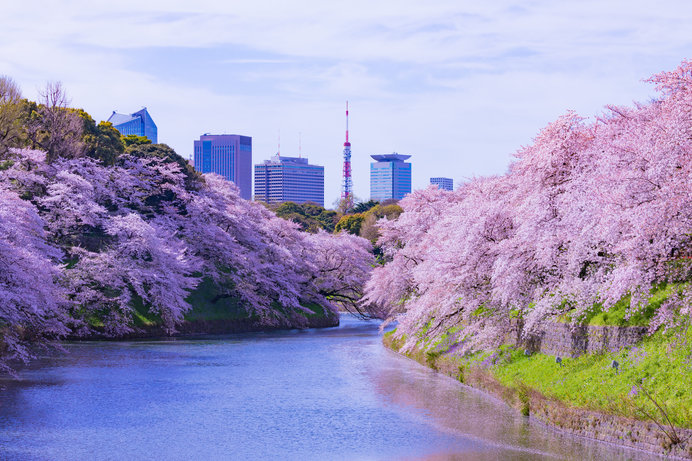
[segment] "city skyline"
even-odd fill
[[[83,108],[97,119],[106,120],[113,110],[123,113],[146,104],[159,126],[159,139],[188,159],[193,155],[190,141],[203,132],[244,133],[253,138],[256,158],[268,158],[276,152],[276,133],[281,129],[283,151],[295,156],[302,132],[302,152],[314,162],[325,166],[325,204],[330,206],[339,198],[343,153],[343,106],[349,100],[354,195],[366,200],[369,186],[369,156],[379,152],[411,153],[417,159],[412,188],[426,188],[429,177],[439,174],[438,164],[450,165],[447,175],[462,183],[465,178],[505,173],[514,153],[529,143],[545,125],[571,109],[588,119],[601,113],[605,104],[631,105],[633,101],[645,102],[657,94],[652,85],[641,81],[662,70],[675,68],[692,48],[688,25],[692,20],[692,4],[684,1],[661,1],[654,8],[646,1],[533,2],[501,1],[488,5],[442,0],[423,5],[413,1],[324,5],[320,2],[228,4],[213,2],[129,2],[95,4],[79,0],[66,4],[30,1],[5,5],[0,30],[0,72],[16,79],[25,97],[35,100],[46,81],[62,81],[74,106]]]

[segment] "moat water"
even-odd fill
[[[18,371],[18,378],[0,380],[0,460],[127,460],[150,459],[185,460],[421,460],[650,459],[643,453],[560,434],[522,416],[502,403],[383,348],[377,323],[343,316],[340,327],[327,329],[234,335],[175,340],[67,343],[65,352],[43,357]]]

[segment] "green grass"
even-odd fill
[[[630,304],[630,297],[625,297],[613,306],[607,311],[603,310],[601,305],[596,305],[594,309],[584,321],[589,325],[606,325],[629,326],[647,326],[657,310],[660,306],[670,295],[675,287],[668,285],[652,289],[646,304],[640,309],[627,316],[627,312]]]
[[[188,296],[187,300],[193,308],[184,315],[184,319],[189,322],[231,320],[258,319],[255,315],[247,311],[242,305],[238,297],[230,296],[220,296],[219,288],[209,279],[205,278],[192,293]],[[133,322],[136,327],[148,327],[162,324],[162,320],[158,314],[150,312],[139,297],[133,297]],[[305,306],[313,312],[300,312],[307,320],[326,317],[328,312],[320,305],[313,302]],[[281,314],[287,313],[277,302],[273,307]]]
[[[580,319],[579,323],[583,325],[602,326],[648,326],[655,313],[662,303],[672,294],[673,290],[683,287],[679,285],[661,285],[650,290],[650,295],[645,304],[635,311],[630,309],[630,296],[625,296],[607,310],[604,311],[602,303],[595,303],[584,318]],[[559,317],[558,321],[566,323],[570,323],[572,318],[568,312]]]
[[[198,285],[196,290],[191,293],[186,300],[194,307],[183,317],[188,321],[238,320],[250,318],[249,313],[242,307],[238,298],[234,297],[219,297],[219,290],[210,279],[206,278]]]
[[[547,397],[557,399],[571,406],[618,414],[622,416],[645,419],[641,409],[663,420],[663,415],[641,389],[642,386],[666,412],[675,426],[692,428],[692,328],[688,328],[682,335],[659,332],[643,341],[639,346],[628,348],[617,353],[581,356],[577,358],[563,358],[562,366],[557,365],[553,356],[537,354],[528,357],[520,350],[506,346],[498,351],[496,362],[491,368],[492,374],[504,385],[517,389],[523,386],[536,390]],[[619,363],[619,371],[612,367],[613,359]]]
[[[299,313],[308,319],[319,318],[325,317],[327,314],[324,307],[319,304],[315,303],[308,303],[302,306],[310,309],[313,313],[302,311]]]
[[[534,392],[572,407],[581,408],[636,419],[647,420],[646,412],[665,426],[667,417],[677,427],[692,428],[692,324],[688,322],[676,331],[660,331],[646,338],[638,345],[613,353],[583,355],[577,358],[562,358],[562,365],[556,363],[555,357],[538,353],[526,357],[523,349],[505,345],[496,350],[477,352],[462,357],[446,353],[458,337],[458,327],[433,342],[425,337],[417,341],[417,346],[405,355],[434,369],[442,371],[464,382],[466,373],[478,366],[504,386],[514,390],[516,396],[525,395],[527,400],[525,411],[529,413],[527,392]],[[646,309],[656,309],[671,294],[672,288],[664,287],[653,291],[642,317],[626,319],[623,313],[627,300],[620,306],[606,313],[600,311],[587,320],[593,325],[626,325],[648,323]],[[393,330],[384,335],[383,343],[398,352],[407,338],[396,338]],[[618,362],[618,369],[613,368],[613,361]]]
[[[158,314],[149,311],[139,296],[133,296],[131,304],[133,321],[133,325],[140,328],[163,324],[161,318]]]

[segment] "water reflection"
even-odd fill
[[[67,354],[46,357],[20,372],[20,380],[6,383],[0,395],[0,459],[332,459],[434,460],[557,459],[646,459],[647,455],[560,435],[528,420],[502,404],[381,347],[377,324],[346,317],[338,328],[168,340],[70,344]]]

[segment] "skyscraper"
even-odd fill
[[[312,202],[324,207],[324,166],[310,165],[307,158],[281,156],[277,154],[269,160],[264,161],[264,163],[255,165],[255,200],[271,203],[279,203],[289,201],[299,203]]]
[[[412,156],[393,153],[392,154],[374,155],[371,156],[376,162],[371,163],[370,174],[370,199],[380,201],[390,199],[394,199],[398,200],[402,198],[407,194],[411,192],[411,164],[404,161]]]
[[[453,182],[452,178],[440,177],[432,177],[434,178],[430,178],[430,184],[433,185],[437,185],[439,189],[445,190],[449,190],[449,191],[453,190]]]
[[[252,195],[252,138],[247,136],[223,134],[219,135],[205,134],[198,140],[194,140],[194,165],[196,170],[202,173],[216,173],[235,183],[240,190],[240,196],[245,199],[250,200]]]
[[[143,109],[131,114],[121,114],[114,111],[107,121],[111,123],[121,134],[125,136],[130,135],[145,136],[154,144],[158,143],[157,132],[157,127],[145,106]]]

